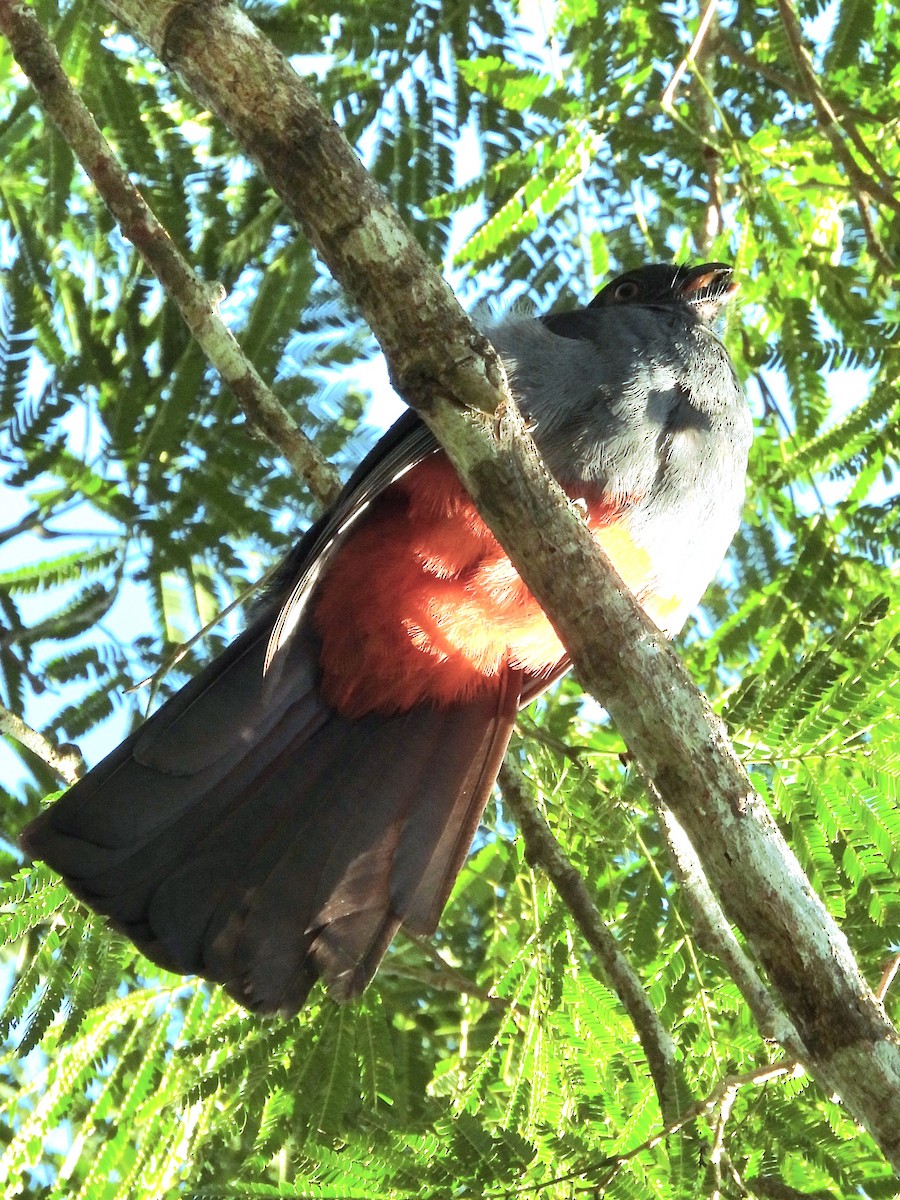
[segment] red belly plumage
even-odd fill
[[[405,474],[378,498],[350,536],[318,590],[314,602],[314,625],[322,640],[323,689],[327,699],[345,716],[358,717],[370,712],[402,712],[426,701],[443,707],[495,686],[502,671],[510,665],[538,677],[552,671],[565,654],[549,621],[478,514],[445,456],[437,453]],[[586,516],[592,528],[612,530],[616,509],[605,500],[587,500]]]

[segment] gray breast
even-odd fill
[[[718,499],[739,510],[752,428],[744,394],[724,346],[711,330],[695,321],[689,312],[635,307],[582,312],[579,339],[555,336],[536,319],[513,317],[487,331],[507,364],[516,398],[533,423],[535,438],[552,472],[566,484],[584,480],[620,496],[658,497],[681,508],[706,490],[707,482],[716,478]]]

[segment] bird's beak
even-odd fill
[[[694,268],[678,283],[678,297],[697,311],[701,320],[708,323],[715,319],[721,308],[737,291],[740,285],[734,280],[731,267],[722,263],[707,263]]]

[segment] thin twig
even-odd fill
[[[796,445],[797,441],[796,431],[791,425],[772,391],[761,372],[756,372],[753,377],[760,391],[766,410],[774,415],[783,429],[787,438],[792,444]],[[811,470],[804,469],[805,482],[817,500],[821,513],[828,519],[829,508],[820,489],[819,482]]]
[[[337,474],[263,381],[218,313],[222,285],[206,283],[193,271],[126,173],[83,102],[75,92],[61,66],[56,50],[31,8],[11,0],[0,0],[0,28],[9,42],[14,57],[31,82],[47,115],[53,120],[120,227],[178,307],[190,331],[238,399],[251,425],[270,441],[308,485],[314,496],[324,505],[332,501],[341,487]]]
[[[716,143],[716,131],[714,119],[713,88],[710,81],[703,77],[709,72],[710,58],[716,41],[718,0],[709,0],[701,16],[697,31],[685,57],[676,69],[661,99],[661,108],[674,116],[674,98],[678,85],[689,67],[693,67],[701,85],[697,90],[697,107],[703,142],[702,155],[706,172],[707,200],[703,223],[695,237],[698,250],[704,255],[721,230],[723,198],[721,171],[722,157]]]
[[[709,33],[720,0],[708,0],[700,20],[696,34],[686,55],[675,71],[661,98],[661,107],[668,113],[672,108],[675,92],[681,80],[689,67],[693,66]]]
[[[885,968],[875,992],[878,999],[883,1002],[887,993],[891,986],[900,966],[900,954],[896,954],[890,961]]]
[[[854,196],[868,246],[873,255],[888,275],[894,272],[894,262],[888,255],[877,233],[871,210],[870,197],[863,191],[858,191]]]
[[[793,77],[742,49],[719,27],[716,33],[712,48],[738,65],[774,84],[789,96],[804,101],[808,99]],[[869,122],[884,125],[887,121],[871,111],[847,104],[842,101],[831,98],[830,103],[833,110],[837,115],[858,121]]]
[[[698,940],[717,957],[740,990],[752,1012],[762,1035],[783,1045],[795,1060],[804,1059],[806,1051],[796,1028],[774,998],[735,936],[731,927],[709,885],[699,859],[682,827],[664,803],[650,781],[645,778],[645,782],[656,804],[662,831],[666,838],[677,874],[687,901],[694,915]]]
[[[812,105],[820,126],[831,144],[835,156],[844,169],[850,182],[866,235],[870,251],[882,270],[891,275],[894,270],[893,262],[876,233],[867,208],[870,196],[900,214],[900,202],[889,188],[890,179],[865,146],[858,133],[848,121],[842,128],[834,109],[821,87],[804,43],[799,21],[789,0],[776,0],[789,47],[809,101]],[[856,160],[845,141],[846,136],[880,179],[865,171]]]
[[[864,189],[899,213],[900,203],[890,190],[893,180],[871,153],[849,120],[844,126],[839,122],[834,106],[821,87],[803,38],[799,21],[790,0],[777,0],[778,5],[789,48],[802,81],[803,89],[836,153],[852,178]],[[848,138],[874,172],[876,177],[868,176],[850,154],[844,142],[844,135]]]
[[[775,1063],[766,1064],[748,1071],[723,1077],[706,1097],[692,1105],[676,1120],[653,1134],[643,1142],[627,1151],[572,1170],[537,1183],[514,1188],[486,1192],[494,1200],[532,1193],[604,1171],[603,1178],[592,1180],[589,1190],[598,1195],[597,1188],[607,1186],[622,1165],[655,1147],[690,1123],[721,1104],[725,1096],[746,1086],[765,1084],[777,1078],[804,1073],[792,1059],[785,1059]]]
[[[126,689],[126,694],[132,694],[147,687],[151,688],[148,704],[148,709],[155,696],[157,688],[162,679],[184,659],[194,645],[201,640],[214,628],[234,611],[247,603],[256,593],[264,588],[272,577],[281,567],[281,562],[275,562],[260,579],[241,591],[236,597],[186,640],[178,645],[174,652],[150,675]]]
[[[427,938],[419,936],[407,929],[402,929],[405,939],[418,948],[435,965],[436,971],[422,970],[396,961],[396,956],[390,955],[380,970],[379,977],[385,974],[414,979],[436,989],[472,996],[493,1008],[505,1010],[513,1009],[518,1010],[518,1006],[480,985],[444,959],[437,947]]]
[[[740,1088],[732,1084],[724,1089],[721,1097],[716,1107],[717,1111],[713,1125],[713,1144],[710,1156],[710,1162],[716,1184],[715,1196],[720,1195],[723,1178],[722,1173],[723,1162],[727,1162],[727,1154],[725,1150],[725,1132],[728,1121]]]
[[[72,785],[84,771],[84,764],[81,754],[75,746],[70,745],[60,748],[56,747],[42,734],[27,724],[22,718],[0,704],[0,734],[11,737],[37,756],[58,776],[66,783]]]
[[[672,1121],[679,1113],[679,1094],[684,1095],[684,1088],[678,1088],[676,1047],[647,996],[642,983],[599,913],[582,878],[566,855],[527,793],[527,785],[519,770],[508,757],[499,775],[501,793],[515,817],[525,843],[527,860],[546,873],[586,941],[600,961],[607,979],[630,1017],[643,1047],[664,1118]]]

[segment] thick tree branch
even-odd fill
[[[324,506],[334,499],[341,485],[338,476],[260,377],[218,314],[219,286],[206,283],[191,268],[130,179],[62,69],[55,48],[29,5],[15,0],[0,0],[0,29],[7,38],[17,62],[32,82],[43,109],[57,126],[121,229],[176,303],[190,331],[211,362],[236,395],[250,423],[277,448]]]
[[[157,51],[254,156],[343,286],[353,295],[390,358],[395,384],[407,400],[415,403],[447,449],[469,491],[532,591],[553,618],[583,682],[607,707],[632,751],[695,847],[730,919],[741,929],[798,1029],[811,1068],[825,1088],[838,1092],[895,1165],[900,1167],[900,1046],[895,1032],[863,979],[842,934],[815,895],[761,799],[754,792],[718,720],[691,683],[679,661],[615,576],[584,524],[543,470],[518,414],[501,393],[502,369],[332,123],[282,57],[228,0],[106,0],[106,5]],[[492,420],[475,410],[496,411]]]

